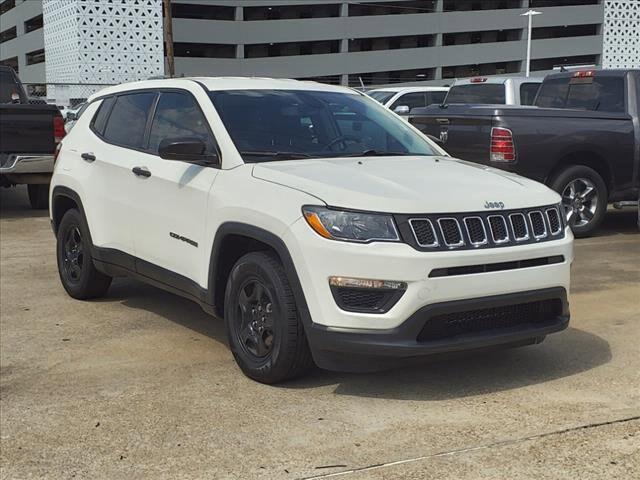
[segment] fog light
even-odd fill
[[[329,286],[336,287],[361,288],[368,289],[404,290],[406,290],[407,286],[406,282],[396,281],[352,278],[346,277],[333,276],[329,277]]]

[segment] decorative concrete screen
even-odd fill
[[[47,84],[70,83],[85,84],[113,84],[144,79],[164,74],[162,0],[43,0],[43,6]],[[54,87],[56,101],[64,103],[70,98],[78,98],[79,92],[86,98],[87,92],[86,87],[76,89],[72,86]]]
[[[605,5],[603,33],[604,37],[603,44],[603,56],[602,63],[604,68],[640,68],[640,0],[605,0]]]

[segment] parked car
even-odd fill
[[[422,87],[392,87],[372,90],[367,93],[370,97],[377,101],[396,113],[402,116],[407,116],[412,108],[423,107],[433,104],[438,104],[442,103],[449,89],[448,87]]]
[[[451,87],[443,103],[444,104],[492,104],[515,105],[532,105],[539,88],[544,78],[528,77],[496,77],[475,77],[467,79],[457,79]]]
[[[473,106],[450,105],[446,108],[430,107],[413,111],[409,121],[423,132],[441,140],[444,147],[449,153],[457,157],[511,171],[545,183],[562,195],[567,220],[576,236],[588,236],[594,232],[603,219],[609,202],[637,199],[640,164],[640,70],[591,70],[553,74],[546,78],[538,94],[534,107]]]
[[[47,208],[49,183],[53,169],[55,147],[65,134],[63,118],[55,105],[31,104],[18,77],[10,67],[0,65],[0,186],[9,187],[19,184],[27,184],[29,198],[32,208],[39,209]]]
[[[87,108],[88,104],[85,102],[76,107],[76,110],[68,112],[67,117],[65,124],[65,129],[67,133],[74,127],[77,121]]]
[[[86,102],[81,102],[73,107],[68,109],[65,116],[65,120],[68,122],[77,120],[78,116],[79,116],[80,112],[87,104]]]
[[[405,360],[442,352],[538,343],[548,334],[564,329],[569,322],[568,292],[573,238],[560,213],[560,197],[542,184],[498,170],[484,168],[452,158],[413,127],[365,95],[348,88],[298,81],[249,78],[158,79],[106,88],[90,98],[87,109],[64,140],[53,177],[50,217],[57,240],[57,258],[61,283],[71,297],[85,299],[104,296],[114,276],[131,276],[191,299],[226,321],[229,345],[240,368],[250,377],[269,384],[300,375],[313,361],[322,368],[357,371],[387,368]]]

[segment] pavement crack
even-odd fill
[[[336,472],[299,478],[299,480],[312,480],[342,476],[362,472],[389,467],[417,462],[433,458],[450,456],[488,449],[512,445],[568,433],[633,421],[640,420],[640,415],[636,416],[628,417],[603,422],[591,423],[518,438],[499,441],[472,447],[468,447],[437,452],[433,454],[395,461],[383,463],[378,463]]]

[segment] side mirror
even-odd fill
[[[410,107],[406,105],[398,105],[394,110],[395,113],[399,115],[408,115],[410,112]]]
[[[14,104],[18,104],[21,102],[20,95],[20,94],[16,92],[12,92],[11,95],[11,103]]]
[[[77,114],[74,112],[69,112],[66,117],[66,121],[73,121],[77,120]]]
[[[191,163],[217,163],[218,159],[217,155],[205,153],[206,147],[205,143],[201,139],[189,137],[190,138],[167,138],[162,140],[159,145],[158,154],[162,159],[181,161]]]

